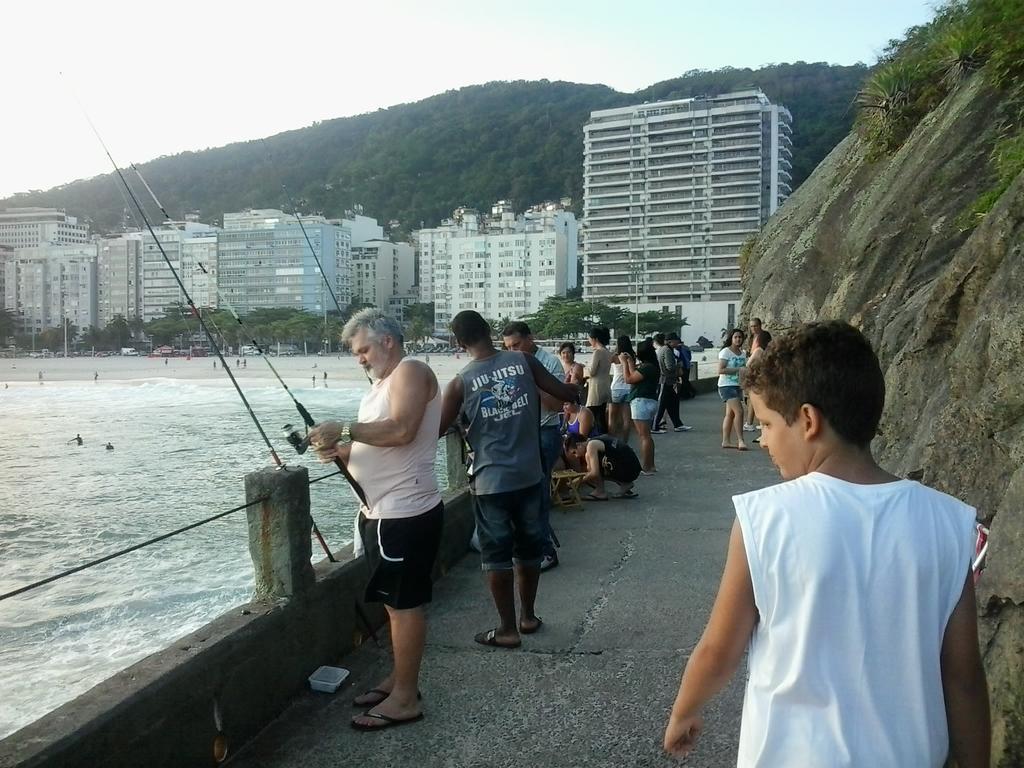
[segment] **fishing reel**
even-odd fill
[[[287,441],[296,451],[300,455],[304,454],[310,446],[309,437],[301,432],[299,428],[287,423],[282,429],[282,431]]]

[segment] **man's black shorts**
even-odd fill
[[[440,543],[443,526],[443,503],[439,503],[435,508],[415,517],[395,519],[369,519],[360,514],[359,527],[371,575],[365,593],[365,602],[381,602],[395,609],[415,608],[432,600],[432,570]]]

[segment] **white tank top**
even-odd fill
[[[949,747],[939,656],[946,625],[961,594],[973,553],[975,510],[952,497],[908,480],[878,485],[855,485],[818,472],[797,479],[733,498],[742,532],[759,616],[749,647],[749,671],[742,716],[738,765],[744,767],[813,766],[942,767]]]
[[[438,390],[428,404],[416,435],[412,442],[404,446],[380,447],[353,441],[348,467],[365,492],[369,508],[363,510],[368,518],[392,519],[413,517],[432,510],[441,500],[436,478],[435,467],[442,400],[441,388],[435,384]],[[386,378],[374,383],[370,391],[362,400],[358,416],[358,422],[381,421],[390,418],[390,390],[394,375],[394,371]],[[422,365],[409,359],[408,364]],[[403,359],[398,365],[407,364]]]

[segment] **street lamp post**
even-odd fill
[[[67,294],[63,290],[61,293],[61,311],[64,336],[64,358],[68,360],[68,329],[67,306]]]
[[[636,259],[632,253],[630,259],[630,271],[631,277],[634,282],[635,327],[634,334],[635,338],[639,338],[639,316],[640,296],[642,288],[643,276],[643,261]]]

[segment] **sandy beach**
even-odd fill
[[[33,358],[24,357],[0,359],[0,386],[38,385],[40,372],[44,385],[78,384],[95,382],[97,386],[114,383],[122,384],[171,379],[188,381],[192,383],[230,386],[230,380],[215,357],[161,358],[112,356],[108,357]],[[366,383],[366,377],[351,355],[269,357],[270,362],[289,387],[310,389],[323,387],[325,371],[328,388],[334,383],[357,384]],[[242,386],[246,382],[263,384],[276,378],[267,363],[259,357],[250,356],[244,359],[233,356],[228,359],[231,370]],[[468,355],[430,354],[428,362],[443,383],[451,379],[468,361]],[[701,379],[714,375],[716,350],[693,354]],[[578,355],[577,360],[586,365],[589,355]]]

